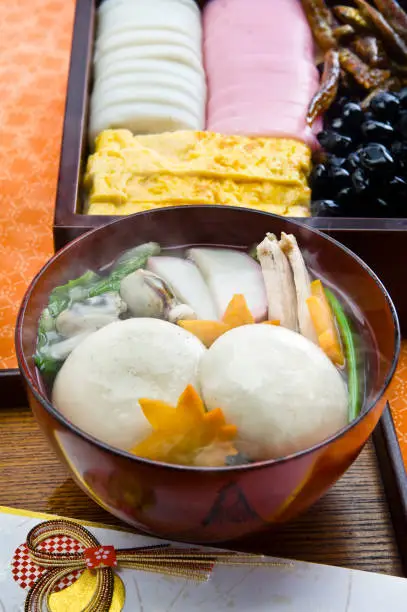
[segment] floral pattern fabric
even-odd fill
[[[3,0],[0,4],[0,369],[17,367],[14,349],[14,328],[19,306],[28,284],[53,252],[52,226],[59,162],[60,149],[75,4],[74,0]]]

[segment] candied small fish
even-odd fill
[[[396,57],[404,62],[407,60],[407,46],[401,37],[380,12],[364,0],[355,0],[356,3],[362,15],[367,21],[371,23],[374,28],[378,33],[389,51],[393,53]]]
[[[324,0],[301,0],[303,8],[313,35],[317,43],[322,50],[326,51],[333,48],[337,45],[333,30],[333,16],[330,10],[325,4]]]
[[[324,60],[324,68],[320,86],[319,89],[311,100],[307,114],[307,124],[311,126],[313,124],[317,117],[326,112],[336,98],[341,73],[340,72],[340,68],[339,55],[337,50],[331,49],[326,54]]]
[[[366,36],[362,36],[353,41],[352,47],[356,54],[360,56],[362,60],[366,62],[370,66],[375,68],[378,67],[384,67],[388,66],[389,60],[380,40],[374,36],[370,35]]]
[[[377,8],[388,22],[403,39],[405,42],[407,39],[407,14],[396,0],[373,0]]]
[[[356,30],[364,32],[370,30],[371,28],[368,22],[361,14],[359,10],[353,7],[338,5],[333,7],[333,12],[336,17],[343,23],[350,26]]]
[[[372,68],[364,62],[354,53],[349,49],[340,49],[339,54],[339,60],[342,68],[353,76],[357,83],[366,89],[371,89],[377,87],[391,76],[391,72],[388,70]]]

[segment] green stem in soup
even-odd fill
[[[355,345],[353,333],[347,317],[340,303],[330,290],[325,289],[325,293],[329,302],[336,319],[341,337],[344,349],[347,367],[348,375],[349,409],[349,420],[350,422],[358,416],[360,408],[359,403],[359,382],[357,370],[357,362]]]

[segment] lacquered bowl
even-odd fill
[[[378,278],[358,257],[329,237],[285,218],[239,208],[208,206],[170,208],[137,214],[106,225],[78,238],[56,254],[43,268],[30,285],[22,304],[17,323],[16,346],[19,365],[26,384],[30,405],[45,435],[78,484],[90,497],[115,516],[145,532],[171,539],[212,543],[234,539],[263,530],[274,524],[288,521],[310,506],[333,485],[355,460],[377,424],[385,405],[384,393],[393,375],[399,354],[400,336],[397,316],[392,301]],[[75,427],[52,406],[33,361],[39,317],[54,287],[80,275],[88,268],[96,269],[109,262],[125,249],[147,241],[157,241],[164,247],[192,245],[225,245],[247,249],[260,241],[270,231],[278,234],[282,231],[296,235],[309,268],[328,285],[332,285],[341,295],[358,328],[364,349],[367,373],[365,404],[359,417],[336,435],[309,449],[284,458],[239,467],[197,468],[161,464],[141,459],[103,444]]]

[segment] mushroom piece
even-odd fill
[[[88,336],[72,351],[57,375],[53,387],[52,400],[56,408],[74,424],[103,442],[124,450],[131,449],[151,433],[152,428],[142,411],[138,400],[142,398],[156,399],[174,405],[188,384],[199,390],[198,379],[199,363],[207,349],[194,335],[169,322],[151,318],[131,318],[112,323]]]
[[[279,243],[282,250],[286,255],[290,264],[293,274],[297,298],[297,313],[300,333],[313,342],[318,344],[317,334],[312,321],[306,300],[311,296],[311,281],[300,249],[294,235],[290,234],[288,235],[282,232],[281,239]]]
[[[237,426],[239,435],[235,441],[235,448],[252,460],[260,460],[282,457],[311,447],[340,430],[348,421],[348,395],[346,386],[339,372],[321,349],[302,335],[280,326],[252,324],[236,328],[227,332],[212,345],[203,356],[200,368],[200,386],[203,399],[208,410],[221,408],[227,421]]]
[[[57,332],[61,335],[67,338],[86,332],[90,332],[95,331],[116,320],[127,310],[127,305],[120,297],[118,293],[106,293],[106,294],[86,299],[84,302],[75,302],[67,309],[61,312],[56,319],[55,323]]]
[[[297,300],[293,276],[290,265],[287,258],[280,247],[277,238],[274,234],[268,234],[265,238],[257,247],[257,254],[261,267],[267,294],[268,306],[268,320],[278,320],[282,326],[297,331]]]

